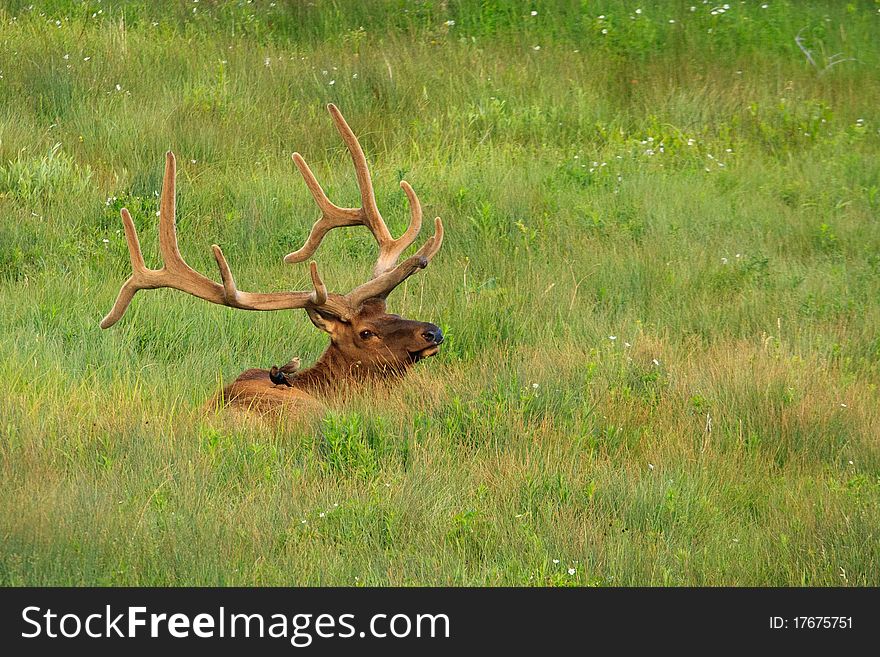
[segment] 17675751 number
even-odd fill
[[[770,629],[852,629],[853,625],[853,620],[851,616],[847,617],[841,616],[798,616],[787,618],[773,615],[770,619]]]

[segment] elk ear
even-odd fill
[[[341,325],[345,323],[342,319],[327,312],[311,308],[306,308],[307,312],[310,319],[315,326],[321,330],[333,336],[337,333]]]

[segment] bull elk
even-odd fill
[[[443,226],[439,217],[435,219],[435,232],[415,254],[398,263],[402,252],[414,242],[422,225],[422,207],[412,187],[403,180],[400,185],[409,200],[410,224],[401,237],[393,238],[379,212],[365,155],[353,132],[334,104],[327,107],[354,163],[361,200],[360,208],[341,208],[330,201],[302,156],[295,152],[292,157],[321,213],[302,248],[283,257],[285,263],[299,263],[312,256],[329,230],[339,227],[366,225],[378,244],[378,257],[369,280],[344,295],[328,293],[315,261],[310,262],[311,291],[240,292],[220,246],[211,245],[222,283],[218,283],[195,271],[183,259],[178,248],[175,217],[176,162],[172,152],[167,152],[159,212],[159,248],[164,263],[161,269],[146,268],[134,224],[127,208],[121,211],[133,273],[121,288],[113,307],[99,325],[106,330],[120,319],[138,290],[172,288],[213,303],[240,309],[262,311],[304,309],[315,326],[329,334],[330,344],[313,366],[298,372],[298,358],[280,368],[247,370],[222,391],[221,402],[242,407],[265,409],[291,403],[317,402],[317,398],[351,382],[399,376],[419,360],[437,354],[444,335],[436,324],[409,320],[386,312],[386,299],[393,290],[411,275],[426,267],[442,246]]]

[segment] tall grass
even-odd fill
[[[4,2],[0,21],[0,400],[0,584],[105,584],[878,585],[880,512],[880,207],[878,9],[874,3],[792,2],[699,3],[545,2],[56,2]],[[398,387],[361,390],[320,415],[264,424],[202,413],[204,400],[244,368],[319,356],[326,342],[301,313],[247,313],[217,307],[171,291],[143,292],[111,331],[97,328],[130,268],[118,208],[131,209],[149,262],[158,263],[155,215],[165,149],[178,153],[178,225],[185,259],[215,277],[208,244],[221,243],[244,290],[297,289],[307,285],[306,270],[279,262],[305,238],[317,212],[289,157],[303,152],[332,198],[355,203],[354,173],[323,104],[337,102],[360,137],[371,164],[380,206],[395,233],[406,226],[406,203],[397,183],[403,176],[415,186],[430,216],[442,215],[448,235],[434,263],[390,297],[393,311],[440,324],[450,340]],[[367,277],[375,248],[368,233],[352,229],[330,236],[317,255],[328,286],[343,292]],[[815,63],[810,63],[793,39],[800,34]]]

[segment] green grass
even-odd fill
[[[703,2],[657,3],[589,2],[212,2],[57,2],[6,2],[0,12],[0,384],[0,584],[685,585],[880,585],[880,156],[880,5],[872,2],[734,2],[721,14]],[[289,156],[302,151],[333,199],[356,202],[354,174],[324,106],[335,101],[358,133],[371,163],[379,204],[397,234],[408,216],[399,178],[414,184],[430,217],[442,215],[448,235],[434,263],[390,297],[395,313],[441,324],[450,341],[394,389],[364,389],[320,416],[269,426],[202,414],[203,401],[244,368],[318,357],[326,341],[301,312],[265,314],[222,309],[173,291],[141,292],[120,324],[105,332],[97,327],[130,269],[118,209],[127,205],[137,222],[148,263],[158,264],[155,214],[165,149],[177,152],[181,249],[189,263],[217,278],[209,244],[221,243],[243,290],[303,289],[308,268],[282,265],[281,257],[301,244],[317,212]],[[376,250],[366,230],[330,236],[316,256],[329,287],[343,293],[367,276]],[[810,64],[793,39],[800,33],[816,64]]]

